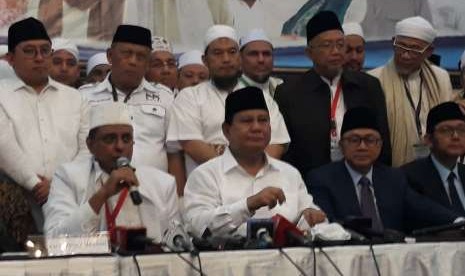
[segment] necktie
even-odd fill
[[[449,191],[450,201],[452,209],[460,214],[465,214],[462,203],[461,202],[458,195],[455,184],[455,176],[454,172],[451,172],[447,178]]]
[[[372,222],[372,229],[378,231],[382,231],[383,227],[379,217],[376,210],[377,210],[375,203],[373,194],[370,188],[371,184],[370,180],[364,176],[359,180],[359,185],[361,186],[360,201],[362,215],[365,217],[371,218]]]

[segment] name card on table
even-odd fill
[[[47,237],[46,243],[48,254],[48,256],[62,256],[66,255],[87,254],[102,254],[111,253],[111,248],[109,240],[109,236],[108,232],[99,232],[93,235],[71,236],[67,235],[63,236],[53,237]]]

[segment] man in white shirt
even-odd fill
[[[85,82],[88,83],[95,83],[104,81],[106,77],[111,70],[111,65],[108,61],[106,52],[101,52],[95,54],[88,59],[86,69],[86,78]]]
[[[189,177],[185,189],[184,200],[186,213],[185,220],[193,234],[199,238],[210,233],[214,236],[225,236],[237,234],[245,236],[246,221],[250,218],[268,218],[278,213],[292,221],[299,221],[301,213],[303,219],[311,226],[324,221],[325,215],[313,202],[312,196],[307,192],[305,185],[298,171],[288,164],[273,158],[265,153],[265,149],[270,140],[271,133],[270,118],[264,94],[258,87],[246,87],[228,95],[226,101],[224,122],[222,126],[222,131],[229,141],[229,145],[224,154],[205,163],[195,169]]]
[[[42,214],[40,206],[47,201],[50,179],[58,165],[72,160],[81,152],[88,152],[84,142],[88,131],[88,104],[76,90],[68,86],[63,85],[49,78],[49,69],[52,51],[50,39],[42,23],[34,18],[27,18],[10,26],[8,34],[8,59],[16,74],[15,78],[0,81],[0,126],[2,130],[0,136],[0,167],[2,171],[27,190],[31,192],[34,218],[39,231],[42,229]]]
[[[270,77],[273,69],[273,45],[263,29],[253,29],[240,39],[240,49],[243,73],[239,80],[240,84],[244,86],[255,86],[261,89],[266,93],[269,93],[273,97],[277,86],[283,82],[280,78]]]
[[[344,68],[356,71],[360,71],[363,69],[365,58],[365,41],[363,31],[359,23],[349,22],[342,25],[345,37],[346,46],[345,55],[345,61]]]
[[[192,50],[184,53],[179,57],[178,62],[178,89],[181,90],[186,87],[193,86],[198,84],[209,79],[209,70],[205,65],[202,60],[203,53],[198,50]]]
[[[221,154],[228,142],[221,131],[221,126],[224,115],[224,103],[227,95],[240,87],[238,81],[240,74],[240,62],[239,47],[235,30],[229,26],[221,25],[214,25],[207,31],[205,39],[205,48],[203,60],[210,72],[210,81],[201,83],[196,86],[186,88],[178,96],[173,104],[172,115],[169,127],[167,142],[180,145],[186,154],[186,170],[189,172],[198,165]],[[270,111],[272,133],[271,142],[266,149],[268,154],[277,158],[281,156],[290,140],[284,121],[277,105],[269,95],[264,95]]]
[[[159,242],[172,221],[180,221],[176,192],[176,186],[174,178],[168,174],[150,166],[139,166],[135,169],[129,166],[117,167],[116,160],[121,157],[131,159],[134,143],[132,122],[130,118],[128,106],[123,103],[115,102],[111,102],[102,104],[91,109],[90,129],[86,143],[93,157],[84,158],[62,165],[57,170],[52,181],[50,196],[49,200],[43,209],[46,218],[45,227],[46,236],[65,234],[89,234],[97,231],[108,230],[113,239],[117,227],[147,227],[147,236]],[[137,186],[142,202],[136,206],[128,197],[128,190],[129,186]]]
[[[150,57],[149,67],[145,77],[150,82],[158,83],[164,85],[170,89],[175,96],[177,93],[177,74],[178,76],[176,57],[174,56],[172,47],[168,40],[162,37],[154,36],[152,39],[152,51]]]
[[[54,38],[52,41],[52,46],[53,50],[52,57],[52,62],[50,68],[50,76],[56,81],[69,86],[77,88],[79,85],[80,70],[79,65],[79,52],[77,46],[68,39],[60,38]]]

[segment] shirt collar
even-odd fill
[[[369,182],[372,183],[373,183],[372,178],[372,174],[373,168],[372,166],[366,175],[364,175],[356,171],[348,164],[346,160],[344,160],[344,163],[352,179],[354,184],[358,184],[361,178],[364,176],[371,181]]]
[[[150,84],[144,77],[141,82],[137,88],[133,90],[132,94],[145,90],[153,91],[157,91],[153,84]],[[112,91],[112,85],[110,82],[109,78],[111,74],[108,74],[105,79],[105,80],[98,84],[98,88],[96,89],[98,92],[107,91]],[[124,93],[123,92],[115,87],[116,91],[120,93]]]
[[[223,162],[223,172],[226,173],[234,169],[235,168],[239,168],[243,170],[244,169],[240,166],[230,150],[228,146],[224,152],[222,156]],[[265,169],[280,170],[278,164],[277,166],[277,161],[272,158],[267,154],[265,152],[265,163],[262,169],[262,170]]]
[[[267,81],[263,83],[259,83],[251,79],[251,78],[244,74],[242,74],[241,78],[243,79],[244,85],[249,86],[249,85],[257,87],[263,90],[268,88],[269,86],[269,77]]]
[[[24,88],[27,90],[35,91],[32,87],[24,83],[24,81],[18,77],[10,79],[13,81],[12,85],[13,91],[15,91],[19,89]],[[43,91],[50,90],[54,91],[58,90],[57,85],[58,82],[54,81],[52,78],[48,77],[48,81],[46,86],[45,86],[41,92]]]
[[[109,174],[104,171],[103,170],[100,166],[98,162],[95,158],[93,155],[92,160],[92,168],[95,174],[95,179],[94,179],[97,184],[101,184],[96,182],[101,178],[102,179],[102,183],[106,181],[105,177],[106,178],[108,178]]]
[[[342,74],[342,71],[341,71],[331,80],[333,81],[331,81],[325,77],[320,75],[320,78],[327,84],[331,87],[332,86],[337,86],[337,84],[338,84]]]
[[[433,163],[437,170],[443,183],[447,183],[447,179],[451,171],[451,170],[443,165],[435,158],[434,154],[431,154],[431,158]],[[458,177],[458,168],[456,164],[452,170],[456,177]]]
[[[222,90],[217,87],[216,86],[211,78],[208,82],[209,86],[214,90],[219,92],[220,93],[229,93],[237,90],[240,89],[240,83],[239,78],[235,86],[232,90],[233,91]]]

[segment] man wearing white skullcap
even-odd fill
[[[432,54],[434,49],[433,42],[436,36],[436,31],[428,21],[421,17],[417,16],[399,21],[396,25],[393,40],[394,57],[385,65],[368,72],[380,80],[385,94],[392,148],[393,166],[399,166],[428,154],[427,147],[422,143],[425,132],[427,114],[431,108],[443,102],[448,101],[453,98],[451,81],[448,72],[434,65],[428,61],[428,57]]]
[[[152,39],[152,52],[150,58],[149,68],[145,76],[149,82],[159,83],[164,85],[170,89],[176,96],[177,92],[177,65],[175,56],[174,56],[172,47],[168,40],[162,37],[154,36]]]
[[[75,88],[79,86],[78,80],[80,75],[79,60],[79,52],[77,46],[68,39],[60,38],[54,38],[52,41],[53,54],[52,55],[52,62],[50,68],[50,76],[55,80],[61,83]]]
[[[93,83],[102,82],[110,71],[111,70],[111,66],[108,61],[106,52],[102,52],[100,53],[94,54],[94,55],[90,57],[87,63],[86,70],[86,83]]]
[[[131,160],[134,142],[132,122],[128,106],[119,102],[109,102],[92,108],[90,115],[90,130],[87,137],[86,143],[92,155],[64,164],[58,168],[52,180],[50,195],[47,203],[43,208],[45,216],[45,235],[52,236],[66,234],[77,235],[94,233],[105,230],[109,231],[113,242],[116,234],[115,227],[145,227],[147,231],[147,236],[159,242],[173,220],[179,221],[180,217],[178,209],[175,180],[172,176],[151,166],[117,166],[117,159],[123,157]],[[128,196],[128,190],[129,186],[137,186],[142,200],[138,207]],[[106,209],[109,213],[118,212],[115,217],[107,214]],[[116,207],[121,202],[119,211],[115,211]]]
[[[208,80],[209,76],[209,72],[207,67],[203,64],[202,57],[203,53],[198,50],[191,50],[181,55],[178,60],[178,89],[181,91],[184,87],[194,86],[203,81]]]
[[[207,30],[205,37],[203,61],[210,71],[210,81],[201,83],[193,87],[187,87],[178,96],[173,104],[171,121],[169,125],[167,143],[179,143],[186,153],[186,166],[188,173],[198,165],[221,154],[228,143],[221,130],[221,125],[224,119],[224,107],[226,96],[240,87],[238,81],[240,74],[240,63],[239,44],[235,30],[231,27],[224,25],[214,25]],[[269,94],[264,94],[270,111],[272,135],[271,140],[271,145],[267,147],[267,152],[271,155],[279,158],[284,151],[286,145],[290,140],[281,114],[276,104]]]
[[[365,57],[365,41],[362,28],[359,23],[353,22],[343,23],[343,29],[345,37],[346,48],[345,57],[345,62],[344,66],[345,68],[357,71],[361,71],[363,68]]]
[[[277,86],[283,82],[280,78],[270,77],[273,69],[273,45],[263,29],[253,29],[240,39],[240,49],[242,65],[242,75],[239,81],[242,87],[249,86],[254,86],[263,90],[263,92],[268,93],[273,97]]]

